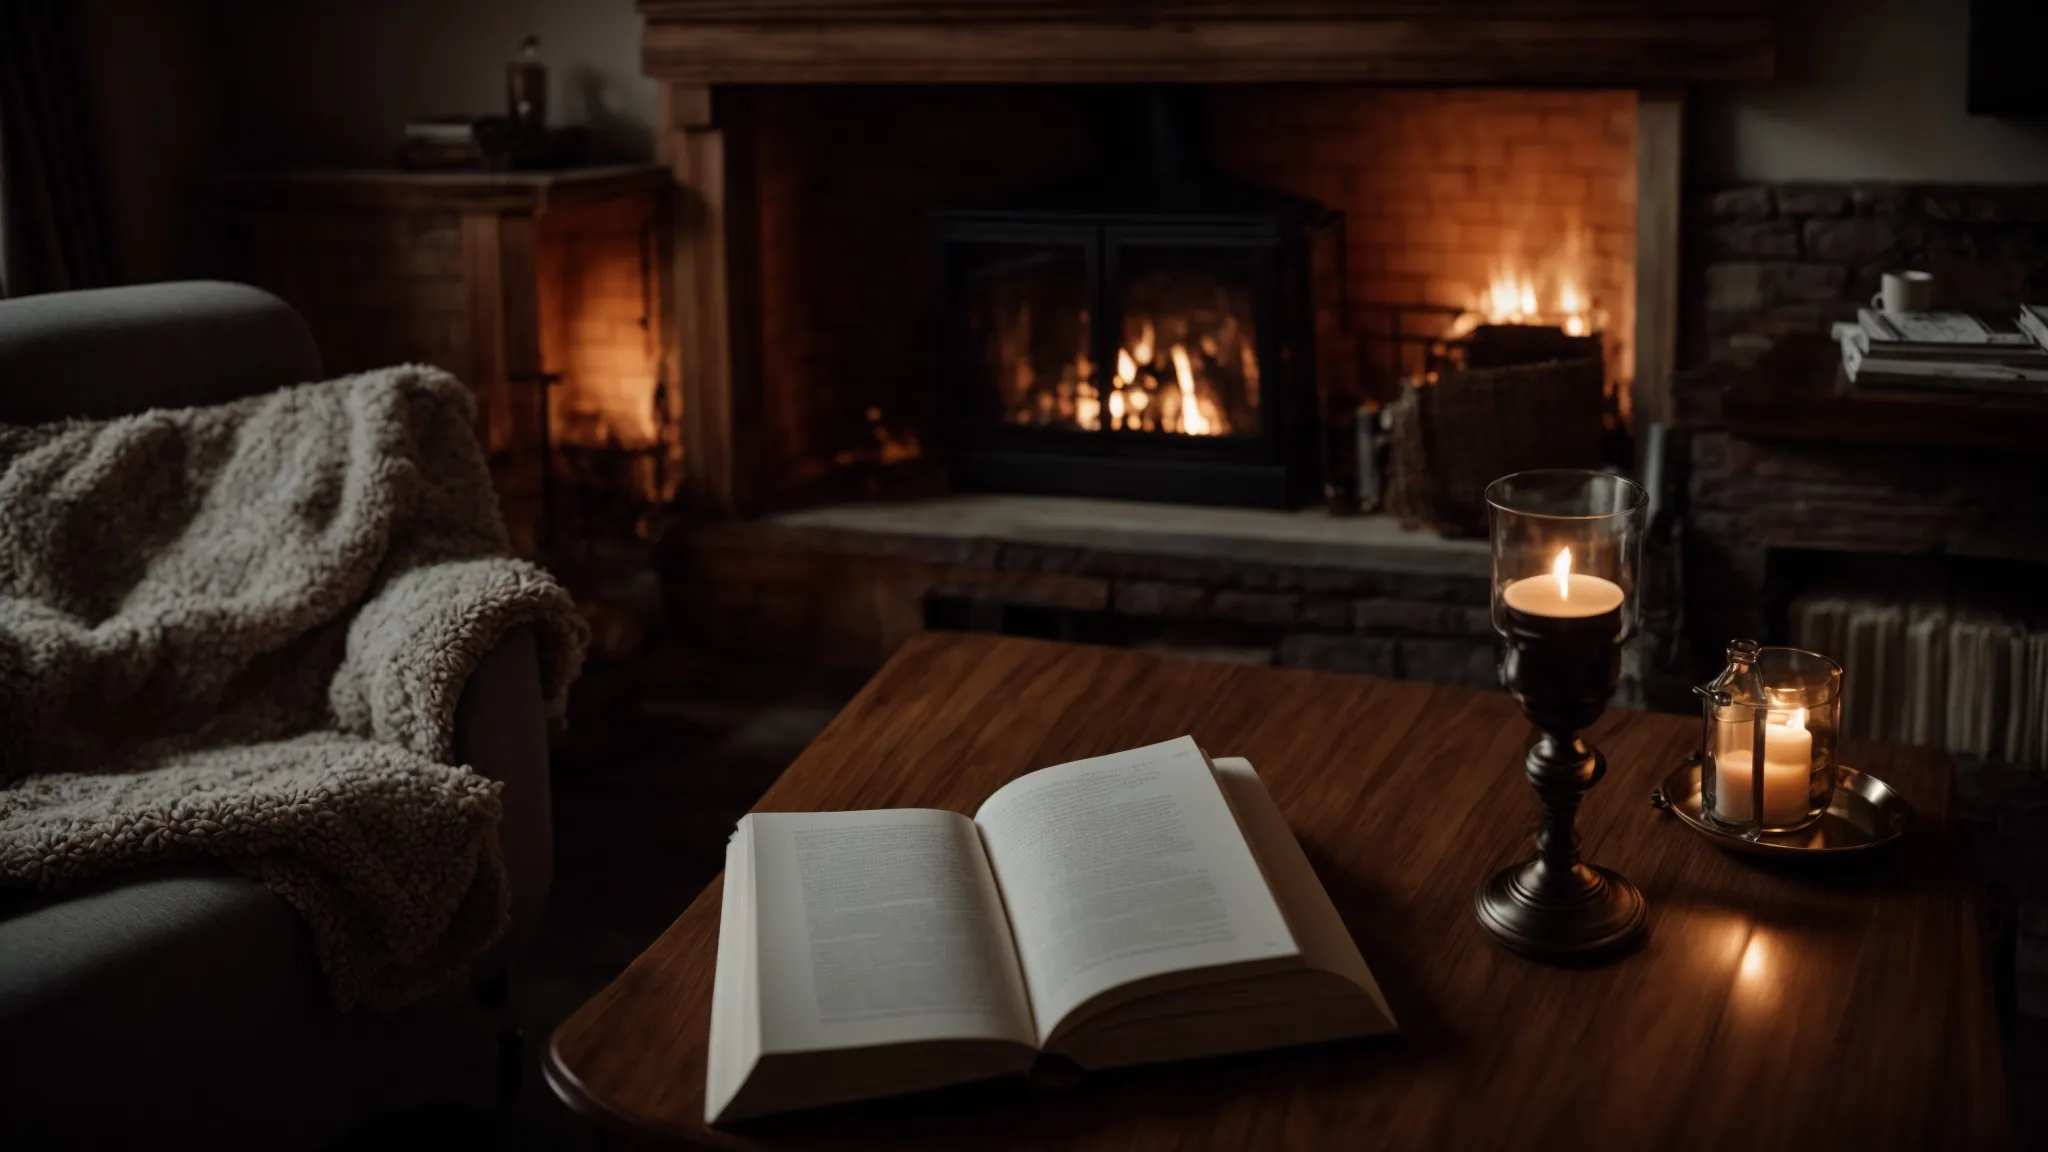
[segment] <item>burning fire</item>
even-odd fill
[[[1614,408],[1602,418],[1609,429],[1632,422],[1632,395],[1628,385],[1635,364],[1629,337],[1631,284],[1600,279],[1598,273],[1605,265],[1596,258],[1588,234],[1568,225],[1559,243],[1546,255],[1531,255],[1519,236],[1494,263],[1483,287],[1473,291],[1439,339],[1461,341],[1483,325],[1518,325],[1552,328],[1571,338],[1600,337],[1604,374],[1603,389]],[[1435,383],[1437,372],[1429,371],[1418,378],[1421,383]],[[1593,293],[1611,294],[1606,304]],[[1437,303],[1457,305],[1456,299],[1441,299]],[[1610,303],[1620,309],[1618,315],[1609,311]]]
[[[1559,327],[1569,336],[1587,336],[1593,331],[1594,319],[1589,303],[1575,276],[1568,273],[1554,277],[1550,308],[1544,308],[1536,277],[1527,272],[1513,269],[1499,269],[1494,272],[1485,291],[1475,299],[1453,325],[1445,338],[1457,340],[1483,324],[1548,325]]]
[[[1183,346],[1175,343],[1170,351],[1178,387],[1180,402],[1177,406],[1182,426],[1179,430],[1190,435],[1215,435],[1211,419],[1201,410],[1206,398],[1198,398],[1191,362]],[[1214,412],[1213,402],[1208,402],[1210,411]]]
[[[923,449],[915,430],[896,432],[885,425],[882,409],[870,405],[864,413],[873,441],[873,447],[849,448],[836,453],[833,462],[844,467],[864,463],[890,465],[921,458]]]
[[[1558,297],[1558,308],[1564,317],[1562,326],[1567,334],[1573,336],[1586,336],[1590,328],[1585,301],[1577,286],[1568,280],[1560,286]]]
[[[1459,339],[1481,325],[1538,325],[1555,327],[1572,337],[1588,336],[1601,328],[1607,318],[1597,311],[1587,289],[1587,271],[1593,267],[1591,239],[1583,229],[1569,225],[1548,255],[1534,255],[1523,241],[1530,237],[1518,235],[1494,264],[1485,287],[1465,302],[1466,311],[1447,334],[1448,339]]]
[[[1105,412],[1111,429],[1203,436],[1229,435],[1233,427],[1213,380],[1218,372],[1236,372],[1249,402],[1256,404],[1258,393],[1257,357],[1248,333],[1226,318],[1220,333],[1203,335],[1191,343],[1160,341],[1154,322],[1140,319],[1135,339],[1117,349],[1114,374],[1107,380],[1107,397],[1097,383],[1096,366],[1083,351],[1062,367],[1061,379],[1049,388],[1037,385],[1027,358],[1013,361],[1018,393],[1027,399],[1012,409],[1011,419],[1022,424],[1067,423],[1084,431],[1101,431]]]

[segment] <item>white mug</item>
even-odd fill
[[[1883,273],[1881,291],[1872,298],[1871,306],[1889,314],[1926,312],[1934,309],[1934,279],[1930,273],[1914,270]]]

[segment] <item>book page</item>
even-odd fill
[[[714,1123],[741,1089],[758,1056],[758,1035],[750,1034],[750,1025],[759,1023],[753,981],[754,966],[747,913],[753,905],[749,861],[752,847],[737,832],[727,846],[707,1056],[706,1123]]]
[[[1358,987],[1391,1028],[1394,1017],[1347,928],[1282,812],[1247,759],[1218,757],[1212,762],[1218,779],[1308,965],[1336,974]]]
[[[1979,316],[1961,312],[1930,312],[1926,313],[1883,313],[1883,318],[1901,340],[1918,343],[1962,345],[2010,344],[2027,340],[2024,334],[1991,329]]]
[[[1016,779],[993,794],[975,815],[1017,940],[1023,975],[1043,1043],[1066,1014],[1096,995],[1123,984],[1168,973],[1298,955],[1296,945],[1200,749],[1187,738],[1042,770]]]
[[[998,1039],[1033,1045],[1035,1034],[1000,898],[974,825],[956,812],[909,809],[865,812],[751,814],[752,872],[760,976],[761,1048],[770,1053],[946,1039]]]

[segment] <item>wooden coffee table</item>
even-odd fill
[[[1474,920],[1473,891],[1492,870],[1527,852],[1536,806],[1521,769],[1531,730],[1505,695],[1012,639],[930,634],[912,639],[765,794],[758,811],[930,806],[970,811],[1002,782],[1031,769],[1193,733],[1210,753],[1248,756],[1270,786],[1384,988],[1404,1031],[1394,1038],[1104,1074],[1064,1093],[1002,1083],[762,1121],[729,1133],[703,1125],[707,1026],[721,898],[716,880],[633,965],[556,1029],[544,1061],[555,1090],[606,1129],[726,1146],[1205,1148],[1364,1146],[1383,1148],[1985,1148],[2012,1141],[1972,870],[1951,835],[1948,763],[1932,752],[1851,743],[1843,759],[1888,781],[1915,806],[1915,824],[1896,847],[1824,868],[1767,867],[1723,854],[1648,804],[1649,790],[1697,742],[1697,719],[1612,710],[1589,735],[1609,756],[1610,776],[1588,796],[1579,823],[1588,857],[1633,879],[1650,901],[1649,935],[1638,952],[1600,968],[1539,966],[1496,948]]]

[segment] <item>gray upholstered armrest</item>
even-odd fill
[[[108,419],[149,410],[221,403],[324,377],[319,353],[306,322],[281,299],[252,286],[216,281],[187,281],[24,297],[0,302],[0,423],[37,424],[68,418]]]
[[[500,836],[511,886],[514,925],[494,954],[501,957],[518,951],[534,934],[547,899],[552,870],[552,833],[547,730],[533,626],[513,628],[483,659],[463,691],[455,719],[454,750],[457,761],[468,764],[484,776],[504,782]]]

